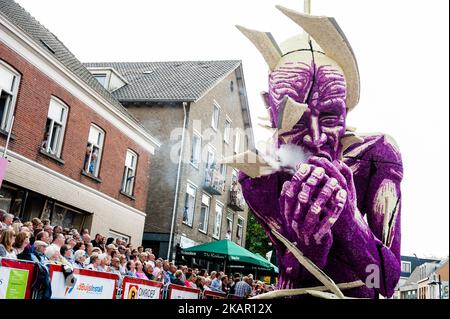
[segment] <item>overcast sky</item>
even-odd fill
[[[398,141],[404,162],[404,180],[402,184],[402,254],[447,256],[449,249],[449,143],[448,5],[448,0],[374,0],[370,1],[352,0],[312,0],[312,14],[334,16],[346,34],[358,59],[361,76],[361,97],[359,105],[349,116],[348,124],[357,127],[359,132],[383,132],[392,135]],[[61,40],[82,62],[202,60],[237,59],[243,61],[245,79],[252,116],[257,138],[266,136],[256,128],[257,116],[265,113],[258,93],[267,89],[267,66],[255,48],[233,25],[238,24],[264,31],[271,31],[277,41],[281,42],[302,30],[273,6],[278,4],[301,11],[303,7],[303,0],[167,0],[161,1],[119,0],[18,0],[18,2]]]

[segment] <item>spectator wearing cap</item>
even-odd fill
[[[41,264],[45,264],[44,263],[49,260],[45,254],[46,249],[48,246],[48,244],[46,242],[38,240],[37,239],[34,243],[34,251],[33,253],[34,255]]]

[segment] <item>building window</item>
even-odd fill
[[[20,80],[20,75],[8,65],[0,60],[0,129],[5,131],[9,131],[12,118],[14,111]]]
[[[229,211],[227,213],[227,228],[226,239],[230,240],[232,239],[233,223],[233,213]]]
[[[220,165],[220,173],[224,180],[226,177],[227,170],[227,166],[226,164],[222,162]],[[222,160],[223,162],[223,159]]]
[[[401,264],[401,272],[410,273],[411,271],[411,263],[406,261],[402,261]]]
[[[219,116],[220,110],[218,105],[214,104],[213,107],[213,111],[212,116],[211,125],[214,130],[217,130],[218,128]]]
[[[222,216],[223,206],[220,204],[216,204],[216,213],[214,225],[213,236],[216,239],[220,239],[221,225],[222,220]]]
[[[240,150],[241,135],[239,130],[236,130],[235,140],[234,151],[235,154],[238,154]]]
[[[201,147],[201,138],[198,134],[194,133],[193,138],[191,152],[191,158],[190,160],[192,165],[198,168],[199,163],[200,159]]]
[[[85,216],[87,215],[79,211],[74,210],[61,204],[56,203],[54,206],[53,211],[51,215],[50,222],[51,220],[52,225],[60,225],[64,228],[68,228],[73,229],[71,228],[81,229],[84,224]]]
[[[236,235],[237,244],[242,245],[243,230],[244,224],[244,219],[240,217],[238,219]]]
[[[105,132],[95,125],[91,125],[89,133],[88,141],[86,151],[84,165],[84,171],[97,177],[98,177],[101,158],[104,141]]]
[[[61,153],[67,119],[68,112],[68,108],[63,102],[53,96],[50,101],[48,114],[43,142],[42,143],[42,149],[46,152],[55,156],[60,157]]]
[[[103,73],[99,74],[95,74],[93,75],[96,80],[105,88],[107,89],[108,88],[107,85],[107,74]]]
[[[205,194],[202,194],[202,201],[200,213],[199,230],[202,232],[207,233],[210,207],[210,197]]]
[[[192,227],[194,213],[196,194],[196,189],[193,185],[189,184],[188,183],[185,198],[185,204],[183,212],[183,223],[187,225]]]
[[[224,139],[225,143],[229,144],[230,140],[231,130],[231,123],[228,119],[225,121],[224,130]]]
[[[133,195],[134,184],[135,178],[136,170],[138,155],[134,152],[130,150],[127,150],[126,155],[124,171],[123,179],[122,184],[122,192],[128,195]]]
[[[215,162],[215,154],[214,149],[210,146],[208,146],[207,153],[206,166],[206,170],[214,170]]]
[[[130,236],[119,233],[112,230],[109,230],[108,235],[108,237],[114,238],[114,242],[112,243],[115,243],[117,239],[121,239],[120,240],[125,242],[128,243],[130,242]]]

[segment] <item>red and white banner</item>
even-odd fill
[[[212,291],[206,290],[204,290],[203,293],[203,299],[224,299],[226,296],[226,294],[221,292]]]
[[[122,287],[122,299],[161,299],[162,283],[157,282],[153,281],[125,276],[123,280]]]
[[[31,299],[31,285],[34,279],[35,273],[35,262],[19,261],[10,259],[0,258],[0,299]]]
[[[171,284],[169,286],[168,299],[199,299],[200,297],[200,290],[198,289],[187,287]]]
[[[50,273],[52,293],[52,299],[116,299],[116,287],[118,276],[115,274],[94,271],[82,269],[74,269],[74,275],[77,279],[76,284],[72,287],[67,287],[65,284],[65,279],[62,270],[62,266],[58,265],[49,265]]]

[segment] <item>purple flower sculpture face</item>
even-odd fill
[[[280,107],[285,96],[292,98],[295,102],[307,104],[308,108],[292,130],[281,135],[280,143],[287,143],[299,145],[313,155],[325,157],[331,160],[337,159],[340,149],[340,138],[345,134],[346,102],[346,82],[341,70],[333,63],[318,65],[313,56],[311,63],[295,61],[291,62],[287,55],[279,65],[269,76],[269,89],[268,100],[273,124],[278,122]],[[314,52],[314,57],[323,53]]]

